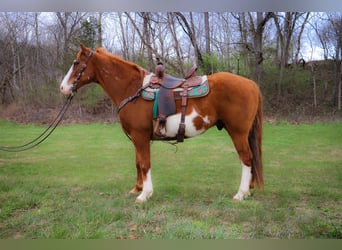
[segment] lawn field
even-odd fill
[[[176,147],[160,142],[152,142],[152,175],[155,193],[146,204],[134,204],[135,196],[128,193],[135,183],[135,159],[133,145],[122,132],[119,124],[109,125],[99,124],[59,126],[49,139],[35,149],[19,153],[0,152],[0,239],[81,239],[88,238],[123,239],[287,239],[342,238],[342,123],[293,125],[284,123],[274,124],[265,124],[263,146],[265,191],[254,190],[252,196],[242,202],[235,202],[231,199],[238,189],[241,175],[241,165],[230,138],[226,132],[213,129],[202,135],[184,142]],[[0,120],[0,145],[19,145],[35,138],[45,127],[31,125],[22,125]]]

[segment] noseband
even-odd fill
[[[77,85],[80,80],[88,64],[88,63],[94,52],[92,49],[89,53],[89,54],[85,63],[84,62],[77,76],[73,82],[71,88],[72,94],[75,94],[77,91]],[[73,65],[75,66],[79,64],[80,63],[76,60],[74,60]]]

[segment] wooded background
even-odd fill
[[[75,57],[81,43],[93,48],[100,46],[153,72],[157,56],[164,62],[167,72],[180,77],[194,64],[199,65],[199,74],[209,74],[220,71],[229,71],[255,80],[260,86],[264,96],[265,113],[268,117],[281,116],[298,122],[303,117],[341,118],[342,44],[342,13],[294,12],[244,12],[240,13],[224,12],[220,13],[212,12],[172,12],[168,13],[136,12],[109,13],[95,12],[64,12],[32,13],[24,12],[12,13],[0,13],[0,117],[16,118],[24,115],[27,121],[40,119],[33,117],[48,110],[58,109],[65,98],[59,92],[59,84]],[[95,84],[88,86],[78,93],[73,115],[78,116],[102,114],[115,116],[115,109],[103,91]]]

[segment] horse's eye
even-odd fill
[[[75,60],[73,62],[74,67],[75,65],[76,67],[79,63],[79,61]]]

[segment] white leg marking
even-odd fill
[[[143,182],[143,189],[140,195],[136,198],[136,202],[139,203],[145,202],[152,196],[153,192],[153,187],[151,174],[151,170],[150,168],[146,176],[146,180],[144,181]]]
[[[204,123],[208,125],[210,124],[210,120],[209,120],[208,116],[203,117],[197,113],[195,109],[193,109],[191,113],[185,117],[185,136],[188,137],[194,137],[198,135],[203,133],[206,129],[207,128],[203,128],[199,130],[198,131],[194,125],[194,124],[193,120],[197,117],[201,117]],[[166,127],[166,136],[169,137],[175,137],[177,134],[181,118],[181,114],[177,114],[170,116],[167,118]]]
[[[234,200],[238,200],[240,201],[242,200],[246,197],[250,195],[249,187],[252,178],[251,167],[249,167],[241,163],[242,165],[242,173],[240,186],[238,192],[233,198]]]
[[[71,66],[69,70],[63,79],[62,82],[60,86],[60,90],[63,94],[67,95],[71,93],[71,86],[68,82],[70,78],[73,68],[73,66]]]

